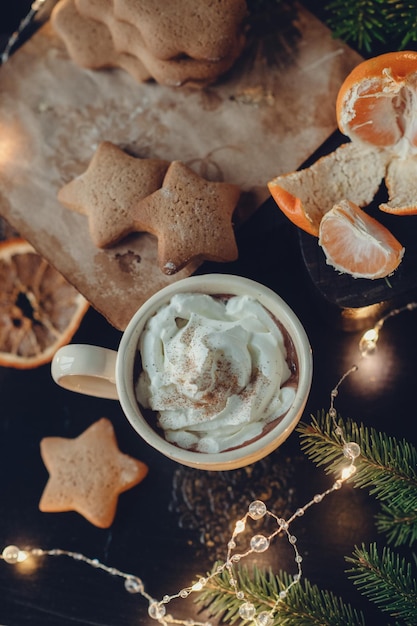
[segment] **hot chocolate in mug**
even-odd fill
[[[168,285],[149,298],[132,317],[123,334],[117,351],[102,347],[80,344],[69,344],[59,349],[53,358],[51,370],[54,381],[66,389],[89,395],[119,400],[124,413],[136,432],[150,445],[172,460],[191,467],[210,470],[227,470],[246,466],[266,456],[287,439],[301,418],[310,391],[313,369],[311,348],[305,331],[297,316],[281,297],[264,285],[243,277],[221,274],[188,277]]]

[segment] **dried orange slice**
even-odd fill
[[[380,148],[389,148],[403,158],[417,153],[417,123],[416,119],[417,83],[417,51],[400,51],[387,53],[364,61],[354,68],[344,81],[339,91],[336,103],[336,114],[339,127],[342,132],[353,140],[367,143]]]
[[[35,251],[29,243],[22,239],[10,239],[0,243],[0,280],[1,284],[0,309],[0,365],[21,369],[35,368],[52,360],[53,355],[58,348],[71,340],[89,306],[88,302],[65,280],[63,276]]]
[[[342,200],[326,213],[320,224],[319,237],[319,244],[322,248],[326,257],[326,262],[340,272],[349,274],[356,278],[378,279],[388,276],[397,268],[404,254],[404,248],[388,229],[353,203],[347,200]]]

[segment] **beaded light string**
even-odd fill
[[[244,622],[249,622],[257,626],[272,626],[281,601],[285,599],[292,587],[301,581],[302,573],[302,557],[297,547],[297,537],[290,532],[290,526],[293,521],[302,516],[312,505],[320,503],[324,497],[341,488],[344,482],[356,472],[355,460],[361,455],[360,446],[355,442],[346,441],[343,430],[336,422],[337,413],[334,404],[340,386],[347,377],[359,369],[355,364],[342,376],[330,393],[330,406],[328,413],[333,422],[335,434],[340,438],[344,455],[349,461],[349,465],[342,470],[341,475],[330,488],[316,495],[287,519],[280,518],[268,510],[264,502],[256,500],[251,503],[246,514],[236,522],[231,538],[227,545],[227,553],[225,562],[217,567],[214,572],[172,595],[165,595],[160,602],[147,593],[142,580],[137,576],[106,565],[97,559],[92,559],[80,553],[59,549],[46,550],[39,548],[21,549],[14,545],[6,546],[0,556],[5,563],[15,565],[23,562],[30,557],[35,558],[54,556],[65,556],[124,580],[125,590],[133,594],[140,594],[148,603],[148,615],[163,626],[174,624],[185,626],[211,626],[210,622],[201,622],[190,619],[177,619],[166,612],[166,607],[173,599],[186,598],[191,594],[200,591],[214,578],[227,570],[231,587],[240,603],[239,615]],[[284,532],[294,551],[294,559],[297,570],[289,584],[279,592],[271,608],[257,612],[256,608],[239,587],[235,571],[236,564],[249,555],[264,552],[269,549],[272,539]],[[362,357],[370,356],[375,350],[381,328],[387,319],[404,311],[417,308],[417,302],[412,302],[403,307],[391,311],[377,322],[374,327],[364,333],[358,346]],[[268,535],[256,534],[250,539],[249,548],[242,552],[236,552],[238,535],[245,531],[248,521],[270,517],[276,522],[276,529]],[[14,46],[47,0],[34,0],[29,11],[9,39],[1,56],[1,63],[6,63]]]
[[[339,387],[348,376],[359,369],[357,365],[353,365],[349,370],[345,372],[332,391],[330,395],[331,399],[330,406],[328,413],[332,420],[335,434],[340,438],[343,448],[343,453],[346,458],[350,460],[350,465],[343,468],[341,476],[342,481],[346,480],[356,472],[355,460],[359,457],[361,452],[360,447],[356,442],[350,442],[346,441],[342,428],[337,424],[336,420],[337,412],[334,406],[334,401],[338,394]],[[363,353],[362,356],[366,356]]]
[[[18,27],[12,34],[8,40],[6,44],[5,48],[1,56],[1,63],[4,64],[9,58],[12,48],[17,43],[23,32],[31,23],[38,12],[42,7],[47,0],[35,0],[32,3],[29,11],[26,15],[21,21]]]
[[[279,611],[279,603],[286,598],[290,589],[299,582],[302,576],[302,557],[297,547],[297,537],[290,532],[290,526],[293,521],[302,516],[312,505],[320,503],[324,497],[341,488],[343,484],[356,470],[355,461],[360,454],[360,445],[345,440],[342,429],[336,424],[336,411],[334,404],[340,386],[347,376],[357,370],[357,366],[353,366],[341,378],[331,392],[329,414],[333,418],[336,434],[341,438],[344,456],[351,462],[329,489],[315,495],[302,507],[298,508],[288,519],[280,518],[268,510],[264,502],[256,500],[251,503],[246,514],[240,519],[236,521],[232,535],[227,545],[227,553],[225,562],[217,566],[211,574],[205,577],[201,577],[193,584],[172,595],[165,595],[158,601],[147,593],[142,580],[137,576],[106,565],[94,558],[92,559],[80,553],[59,549],[46,550],[39,548],[21,549],[14,545],[6,546],[0,556],[7,564],[18,564],[30,557],[40,558],[47,556],[65,556],[84,563],[94,568],[99,569],[113,576],[124,579],[125,589],[132,594],[138,593],[148,601],[148,615],[163,626],[174,624],[186,626],[211,626],[210,622],[201,622],[190,619],[178,619],[167,613],[167,606],[173,599],[186,598],[191,594],[200,591],[214,578],[227,570],[231,587],[240,603],[239,615],[244,622],[251,623],[255,626],[272,626],[275,614]],[[294,551],[294,559],[297,570],[289,584],[278,593],[271,608],[258,612],[255,606],[239,587],[235,571],[236,564],[249,555],[264,552],[269,549],[272,540],[281,533],[285,534]],[[255,521],[270,517],[276,524],[276,529],[268,535],[257,533],[251,537],[248,548],[242,552],[236,552],[237,538],[246,528],[248,521]]]
[[[323,498],[342,487],[343,483],[355,473],[356,469],[355,463],[361,452],[360,446],[355,442],[346,440],[343,430],[338,424],[336,418],[335,400],[339,392],[339,388],[347,377],[358,370],[358,366],[354,365],[344,373],[330,393],[330,405],[328,411],[334,427],[334,432],[340,439],[344,456],[350,463],[343,468],[340,476],[329,489],[315,495],[302,507],[298,508],[288,519],[279,518],[267,508],[264,502],[256,500],[251,503],[246,514],[240,519],[236,521],[232,535],[227,545],[227,552],[225,562],[217,566],[211,574],[205,577],[201,577],[193,584],[172,595],[165,595],[158,601],[148,594],[141,579],[133,574],[126,573],[78,553],[60,549],[44,550],[40,548],[21,549],[14,545],[5,546],[0,559],[10,564],[17,564],[24,561],[29,557],[66,556],[117,577],[124,579],[125,589],[132,594],[138,593],[148,601],[148,615],[163,626],[174,624],[185,626],[211,626],[210,622],[201,622],[190,619],[178,619],[167,613],[167,605],[174,599],[186,598],[192,593],[201,591],[211,580],[226,570],[229,576],[229,582],[236,597],[240,602],[239,615],[243,622],[257,626],[272,626],[275,616],[279,610],[279,605],[286,597],[291,588],[299,582],[302,576],[302,557],[297,547],[297,537],[290,532],[290,525],[313,505],[322,502]],[[238,578],[235,573],[235,565],[249,555],[264,552],[269,549],[272,540],[281,533],[285,533],[289,543],[293,548],[296,571],[287,587],[279,591],[270,610],[258,610],[239,587]],[[413,302],[403,307],[394,309],[378,321],[373,328],[365,332],[359,343],[359,351],[362,359],[375,352],[380,330],[387,319],[404,311],[417,309],[417,303]],[[258,533],[253,535],[249,542],[249,548],[241,552],[237,552],[237,538],[246,528],[248,521],[255,521],[270,517],[276,524],[276,529],[268,535]]]
[[[0,556],[5,563],[14,565],[24,562],[30,557],[35,558],[64,556],[123,579],[126,591],[133,594],[140,594],[148,603],[148,615],[163,626],[174,624],[185,626],[211,626],[210,622],[201,622],[190,619],[177,619],[166,612],[166,605],[173,600],[179,598],[186,598],[191,594],[202,590],[209,581],[227,570],[230,584],[237,598],[241,603],[238,615],[246,622],[251,622],[256,626],[272,626],[275,614],[279,609],[279,604],[287,595],[292,586],[300,581],[302,574],[302,557],[297,548],[297,539],[289,530],[290,524],[305,513],[309,507],[322,501],[324,497],[341,488],[344,481],[353,474],[354,463],[359,453],[356,448],[357,444],[347,442],[342,438],[344,455],[350,459],[349,471],[339,479],[327,490],[314,496],[307,504],[297,509],[293,515],[286,520],[278,517],[267,508],[264,502],[256,500],[251,503],[246,514],[236,522],[231,539],[227,545],[227,553],[225,562],[217,567],[214,572],[172,595],[164,595],[161,601],[156,600],[146,592],[143,581],[137,576],[106,565],[95,558],[90,558],[80,553],[61,549],[51,549],[33,548],[21,549],[15,545],[6,546]],[[256,608],[239,588],[234,568],[236,564],[249,555],[264,552],[269,549],[272,540],[281,533],[285,533],[289,544],[293,547],[296,566],[297,570],[288,586],[280,591],[270,610],[257,612]],[[245,530],[248,520],[258,520],[269,517],[276,522],[277,529],[268,535],[254,534],[250,540],[248,549],[241,553],[235,552],[237,536]],[[34,0],[28,13],[20,23],[17,29],[10,37],[1,56],[2,65],[6,62],[14,45],[42,7],[46,0]],[[329,413],[334,411],[334,401],[338,388],[350,371],[340,380],[331,393],[331,404]],[[335,423],[338,434],[343,437],[342,433]]]
[[[278,517],[267,508],[264,502],[256,500],[251,503],[246,514],[240,519],[236,521],[232,535],[227,545],[227,552],[225,562],[217,566],[213,573],[205,577],[201,577],[193,584],[172,595],[166,595],[159,601],[148,594],[141,579],[135,575],[124,572],[78,553],[59,549],[46,550],[39,548],[21,549],[14,545],[6,546],[0,556],[0,559],[9,564],[17,564],[25,561],[28,557],[65,556],[84,563],[94,568],[102,570],[110,575],[124,579],[125,588],[129,593],[139,594],[148,601],[148,615],[163,626],[174,624],[185,626],[211,626],[210,621],[201,622],[190,619],[178,619],[167,613],[166,608],[171,601],[178,598],[186,598],[192,593],[201,591],[211,580],[226,570],[229,576],[229,582],[236,597],[240,602],[239,615],[244,622],[256,626],[272,626],[275,616],[279,610],[279,605],[286,597],[290,589],[299,582],[302,576],[302,557],[297,547],[297,537],[290,532],[290,525],[313,505],[322,502],[323,498],[342,487],[343,483],[356,472],[355,462],[362,452],[358,443],[346,440],[343,430],[338,424],[336,418],[335,400],[339,392],[339,388],[346,378],[359,369],[355,364],[345,372],[331,392],[328,413],[332,420],[334,432],[340,439],[344,456],[350,463],[343,468],[340,476],[330,488],[313,496],[313,498],[286,520]],[[236,564],[251,554],[262,553],[269,549],[272,540],[281,533],[285,533],[288,541],[294,551],[294,559],[297,570],[289,584],[278,593],[271,608],[258,612],[255,606],[239,587],[235,569]],[[375,352],[380,330],[388,319],[404,311],[410,311],[417,308],[417,302],[411,302],[405,306],[391,311],[377,322],[374,327],[364,333],[359,343],[360,358],[368,357]],[[237,538],[246,528],[248,521],[253,520],[257,521],[268,517],[275,521],[276,529],[268,535],[257,533],[250,539],[248,549],[242,552],[236,552]]]
[[[379,319],[374,326],[366,331],[362,336],[359,343],[359,350],[362,356],[368,356],[374,353],[376,349],[376,345],[379,338],[379,333],[385,322],[390,318],[406,311],[411,311],[417,308],[417,302],[411,302],[400,308],[393,309],[384,316]]]

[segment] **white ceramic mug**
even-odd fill
[[[59,349],[53,358],[51,370],[54,381],[66,389],[97,397],[118,399],[127,418],[137,433],[152,446],[166,456],[178,462],[191,467],[210,470],[226,470],[245,466],[266,456],[281,444],[294,429],[301,417],[310,391],[312,376],[312,357],[310,345],[304,329],[294,312],[275,292],[257,282],[238,276],[218,274],[189,277],[170,284],[151,296],[134,315],[122,336],[117,352],[106,348],[88,345],[70,344]],[[298,367],[298,382],[294,401],[284,417],[270,430],[255,440],[231,450],[215,453],[204,453],[183,449],[169,442],[150,425],[143,415],[136,398],[134,386],[134,368],[138,347],[139,338],[148,319],[175,294],[191,293],[247,295],[257,300],[281,323],[288,333],[295,348]]]

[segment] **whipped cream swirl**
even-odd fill
[[[214,297],[197,293],[184,293],[173,296],[169,303],[161,307],[149,321],[141,335],[139,346],[142,368],[136,387],[137,400],[142,406],[156,411],[158,424],[167,440],[183,448],[208,453],[214,453],[236,447],[261,435],[266,425],[284,415],[290,407],[295,397],[295,387],[287,361],[284,336],[274,319],[258,301],[248,296]]]

